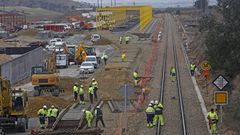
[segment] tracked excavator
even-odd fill
[[[44,93],[45,92],[51,92],[52,96],[59,96],[60,92],[58,85],[58,84],[60,80],[60,76],[56,69],[56,56],[54,52],[48,57],[48,58],[45,63],[45,66],[36,66],[32,67],[32,76],[31,74],[32,85],[34,85],[34,96],[38,96]]]
[[[21,132],[25,132],[28,127],[28,118],[26,114],[27,98],[27,93],[20,89],[19,90],[11,89],[9,80],[6,80],[1,77],[0,78],[0,122],[0,128],[3,135],[4,133],[4,131],[10,129],[17,129],[17,131]]]
[[[75,61],[75,62],[78,66],[79,65],[86,60],[86,56],[89,55],[96,55],[95,48],[90,46],[84,46],[84,43],[82,42],[80,42],[79,46],[77,48],[75,54],[75,59],[74,57]]]

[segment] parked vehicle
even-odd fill
[[[49,30],[57,32],[63,32],[71,29],[71,27],[69,25],[65,24],[47,24],[43,25],[44,30]]]
[[[91,41],[94,42],[95,42],[101,38],[99,34],[92,34],[91,37]]]
[[[64,46],[64,42],[60,41],[62,42],[53,42],[45,47],[47,48],[47,49],[52,51],[61,52],[63,51]]]
[[[97,57],[95,56],[86,56],[86,58],[85,62],[88,63],[92,63],[93,64],[95,69],[96,69],[98,64],[97,59]]]
[[[57,54],[56,57],[56,67],[59,68],[63,67],[66,68],[68,67],[68,55],[63,53],[61,54]]]
[[[94,65],[92,63],[84,62],[83,62],[80,67],[80,74],[85,73],[93,73],[94,71]]]

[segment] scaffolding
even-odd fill
[[[105,29],[110,30],[122,24],[127,21],[127,11],[132,11],[134,10],[139,11],[139,16],[140,24],[139,22],[140,27],[140,31],[142,31],[152,20],[152,6],[120,6],[120,7],[102,8],[97,8],[96,11],[97,11],[96,16],[96,20],[97,30],[101,30]]]

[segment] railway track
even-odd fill
[[[171,40],[172,40],[172,48],[174,60],[174,66],[176,70],[176,86],[178,98],[179,107],[180,107],[179,111],[181,118],[181,129],[182,135],[187,135],[186,121],[185,118],[184,107],[182,95],[181,82],[180,78],[178,61],[176,47],[176,43],[174,39],[174,36],[173,31],[171,27],[171,23],[167,23],[167,31],[168,37],[167,35],[167,42],[168,42],[164,49],[164,54],[163,58],[162,71],[160,86],[160,91],[159,100],[163,105],[164,101],[165,84],[166,78],[166,72],[167,58],[168,60],[167,53],[169,48],[167,47],[169,46],[168,43],[169,43],[168,41]],[[158,120],[158,122],[156,130],[156,135],[160,135],[164,133],[162,133],[162,128],[160,122],[160,120]],[[171,18],[168,15],[167,14],[167,19]],[[172,38],[173,39],[170,39],[169,34]],[[169,22],[171,22],[170,20]]]
[[[102,107],[103,106],[103,102],[102,100],[98,100],[94,105],[89,104],[81,105],[78,103],[73,103],[63,110],[62,110],[57,119],[53,125],[50,129],[47,129],[42,132],[40,132],[32,134],[33,135],[54,135],[67,134],[82,135],[80,134],[89,135],[99,135],[104,131],[98,128],[96,128],[86,129],[86,122],[84,118],[84,113],[81,111],[84,109],[90,110],[93,113],[96,107],[98,106]]]

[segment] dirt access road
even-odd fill
[[[166,14],[165,17],[165,22],[163,26],[163,38],[158,49],[158,55],[155,64],[154,68],[153,77],[149,85],[152,89],[146,100],[145,104],[141,113],[136,113],[134,117],[130,117],[128,127],[130,131],[125,134],[146,135],[152,135],[156,134],[156,127],[152,128],[146,128],[146,122],[145,109],[150,100],[155,100],[159,99],[160,89],[160,82],[163,59],[163,54],[165,46],[168,46],[166,66],[166,76],[164,93],[163,102],[164,109],[165,125],[161,129],[161,134],[168,135],[176,135],[183,134],[182,131],[181,118],[179,109],[178,96],[176,82],[171,82],[169,74],[171,66],[174,66],[174,62],[173,45],[176,44],[176,49],[179,66],[179,71],[181,83],[183,102],[185,113],[186,128],[187,134],[192,135],[209,135],[207,128],[206,122],[205,122],[197,96],[189,74],[189,67],[187,67],[184,57],[184,55],[181,49],[181,45],[182,41],[178,32],[178,28],[174,19],[172,15]]]

